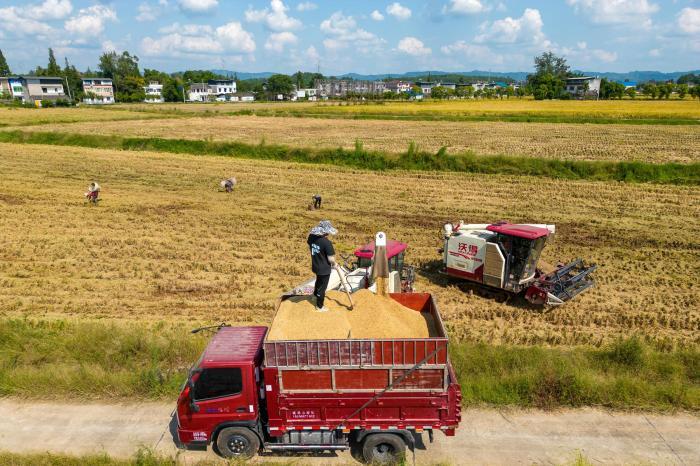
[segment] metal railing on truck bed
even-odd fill
[[[437,307],[431,295],[426,293],[398,293],[390,295],[394,300],[416,311],[429,313],[433,321],[433,337],[425,338],[354,339],[340,340],[304,340],[264,341],[265,367],[278,369],[280,388],[284,391],[334,391],[375,390],[380,389],[402,377],[407,371],[413,369],[413,373],[398,385],[396,389],[438,390],[446,388],[449,381],[448,372],[448,339]],[[416,364],[421,367],[416,371]]]

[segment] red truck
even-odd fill
[[[221,327],[213,337],[192,370],[177,402],[177,431],[180,443],[189,448],[206,448],[210,443],[218,454],[225,457],[251,457],[262,451],[329,451],[356,448],[367,462],[384,464],[394,462],[405,454],[406,446],[412,446],[415,436],[439,430],[452,437],[460,421],[460,388],[448,356],[448,339],[437,307],[431,295],[424,293],[395,293],[390,298],[413,310],[432,314],[436,329],[436,337],[424,338],[270,341],[266,339],[267,327]]]

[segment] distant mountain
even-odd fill
[[[495,80],[509,78],[518,81],[524,81],[531,72],[518,71],[508,72],[497,72],[478,70],[459,72],[454,72],[435,70],[427,70],[425,71],[412,71],[401,73],[367,74],[347,73],[336,77],[348,79],[363,80],[380,80],[390,78],[409,80],[417,77],[434,76],[456,76],[488,78]],[[700,74],[700,70],[671,72],[667,73],[656,71],[634,71],[622,73],[616,72],[606,72],[575,70],[573,72],[591,76],[599,76],[611,80],[644,82],[649,81],[660,81],[677,80],[680,76],[690,73]],[[210,70],[215,73],[231,77],[235,75],[241,80],[258,79],[267,79],[275,72],[257,72],[253,73],[224,70]]]
[[[637,82],[658,81],[667,81],[671,80],[675,81],[682,75],[690,73],[699,74],[700,70],[677,72],[671,72],[667,73],[656,71],[634,71],[623,73],[607,72],[583,71],[577,70],[573,72],[584,74],[588,76],[599,76],[606,79],[616,81],[633,81]]]
[[[238,72],[234,71],[217,69],[213,69],[212,72],[221,75],[229,77],[233,77],[235,74],[240,80],[257,79],[265,79],[277,73],[271,72],[255,72],[251,73],[247,72]]]

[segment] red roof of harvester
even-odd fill
[[[200,364],[213,363],[229,363],[242,364],[252,362],[260,349],[268,327],[258,326],[250,327],[223,327],[213,336],[205,350]]]
[[[495,224],[487,226],[487,230],[506,235],[533,240],[550,234],[549,230],[545,228],[517,224],[504,223],[500,224]]]
[[[387,258],[390,258],[406,250],[407,244],[399,241],[393,240],[387,240]],[[373,241],[361,247],[360,247],[355,250],[354,255],[359,258],[363,258],[372,259],[375,247],[375,242]]]

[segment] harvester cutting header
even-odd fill
[[[566,265],[561,264],[553,271],[546,274],[537,267],[540,256],[548,238],[555,234],[555,225],[533,224],[512,224],[505,222],[490,224],[465,224],[461,222],[455,225],[448,223],[443,226],[444,247],[441,251],[443,255],[444,273],[515,294],[524,293],[525,300],[538,305],[560,305],[593,286],[594,282],[590,274],[596,269],[596,265],[586,266],[582,259],[577,259]]]

